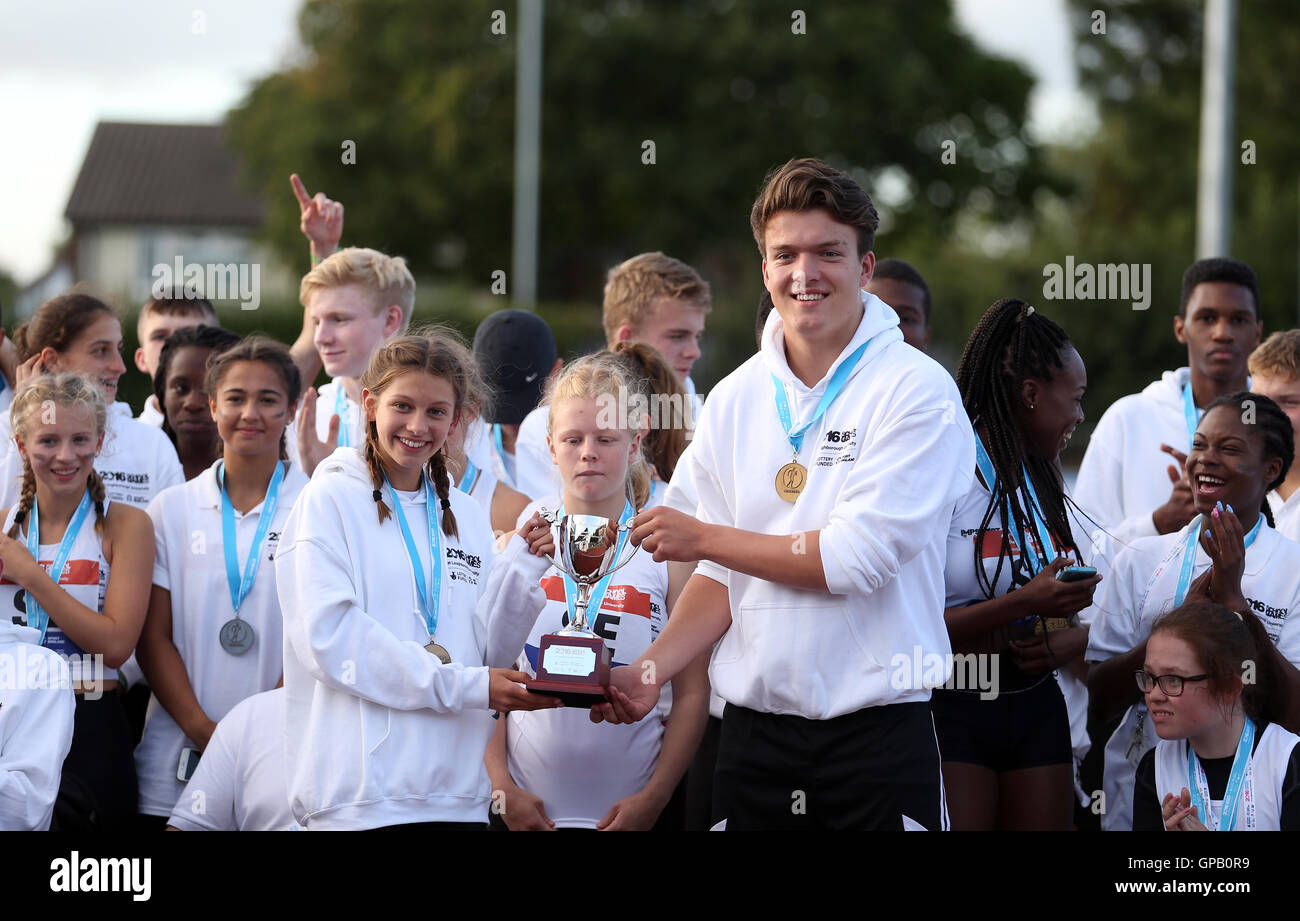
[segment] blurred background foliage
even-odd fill
[[[933,287],[933,355],[953,370],[970,329],[989,304],[1006,294],[1024,297],[1069,330],[1089,366],[1088,428],[1111,401],[1186,361],[1171,332],[1182,272],[1193,259],[1203,6],[1190,0],[1109,3],[1105,36],[1092,34],[1092,0],[1069,0],[1081,85],[1096,101],[1099,130],[1076,146],[1038,144],[1026,127],[1033,77],[1022,65],[984,52],[958,27],[948,0],[861,4],[802,2],[807,34],[794,33],[790,4],[725,0],[548,0],[545,14],[538,309],[569,356],[601,344],[600,303],[606,269],[637,252],[660,249],[695,265],[713,286],[715,304],[695,377],[704,392],[752,353],[761,277],[747,214],[766,171],[792,157],[814,155],[851,172],[872,194],[883,217],[875,251],[915,263]],[[307,268],[289,172],[346,205],[345,242],[406,256],[420,282],[416,319],[438,319],[471,334],[478,320],[508,300],[490,293],[493,271],[511,269],[516,5],[444,0],[435,7],[389,0],[307,0],[298,18],[306,58],[257,82],[227,121],[251,183],[270,205],[266,236],[285,257]],[[1237,166],[1233,252],[1259,271],[1267,331],[1296,324],[1300,132],[1287,106],[1300,88],[1300,27],[1292,0],[1248,0],[1239,11],[1236,133],[1256,143],[1257,164]],[[1135,312],[1128,302],[1045,300],[1043,268],[1068,256],[1079,262],[1152,264],[1151,309]],[[301,311],[287,305],[280,339],[296,335]],[[506,35],[491,31],[496,8],[506,13]],[[356,142],[355,165],[342,162],[343,141]],[[655,142],[655,164],[642,163],[645,140]],[[948,140],[956,143],[956,163],[942,162]],[[282,323],[261,310],[260,328]]]

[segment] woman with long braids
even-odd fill
[[[1110,831],[1131,829],[1135,772],[1140,760],[1157,742],[1150,715],[1132,676],[1144,666],[1152,625],[1159,616],[1193,599],[1210,600],[1249,617],[1258,617],[1270,641],[1261,652],[1269,657],[1269,672],[1277,677],[1278,720],[1293,732],[1300,723],[1294,712],[1300,686],[1300,622],[1292,613],[1300,607],[1300,546],[1275,532],[1265,496],[1283,481],[1295,457],[1292,424],[1277,404],[1261,394],[1239,392],[1216,399],[1207,408],[1195,432],[1185,467],[1198,514],[1180,532],[1138,539],[1118,554],[1097,600],[1087,655],[1092,708],[1098,721],[1124,714],[1105,748],[1102,827]]]
[[[486,827],[491,792],[482,759],[495,724],[488,711],[549,708],[559,701],[526,691],[526,675],[511,668],[546,600],[539,583],[549,561],[529,552],[530,533],[513,537],[501,557],[496,559],[488,517],[473,498],[451,487],[442,447],[450,429],[457,425],[478,375],[462,349],[447,346],[452,333],[441,330],[397,338],[378,349],[360,380],[366,434],[362,446],[339,448],[319,465],[288,518],[276,561],[278,593],[285,620],[286,759],[290,805],[297,822],[308,829],[369,829],[401,826]]]
[[[23,472],[18,503],[3,513],[3,534],[0,538],[3,579],[0,583],[0,615],[40,631],[40,645],[67,659],[76,696],[72,744],[66,759],[52,826],[56,830],[126,830],[135,814],[137,787],[130,733],[118,690],[117,669],[132,654],[145,619],[154,557],[153,529],[145,512],[109,498],[96,467],[96,454],[104,441],[107,411],[100,386],[78,373],[43,374],[20,388],[9,411]]]
[[[977,475],[967,496],[957,504],[950,528],[945,576],[947,628],[956,654],[992,656],[994,687],[970,687],[961,677],[933,693],[932,702],[953,829],[1069,829],[1072,815],[1073,755],[1066,699],[1053,671],[1065,682],[1079,681],[1088,630],[1075,616],[1089,605],[1100,575],[1066,582],[1057,577],[1079,555],[1059,467],[1059,454],[1082,417],[1081,401],[1087,384],[1084,364],[1062,328],[1019,299],[1005,298],[990,306],[967,342],[957,374],[958,389],[977,435]]]

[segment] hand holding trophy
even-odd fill
[[[536,678],[524,684],[530,692],[559,697],[566,706],[590,707],[605,700],[605,688],[609,685],[610,653],[602,638],[591,630],[590,621],[599,609],[612,574],[630,561],[637,551],[636,547],[620,561],[631,527],[631,508],[629,503],[621,523],[601,516],[552,513],[543,507],[539,513],[547,522],[558,526],[557,559],[548,557],[563,576],[569,613],[568,626],[555,633],[545,635],[540,639]]]

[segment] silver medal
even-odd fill
[[[255,635],[253,628],[248,623],[237,617],[223,624],[219,636],[220,644],[227,653],[236,656],[242,655],[253,647]]]

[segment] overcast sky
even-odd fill
[[[215,122],[244,95],[253,79],[291,63],[297,54],[296,14],[302,0],[195,0],[184,4],[171,0],[0,0],[0,123],[6,131],[0,142],[0,267],[12,273],[23,285],[49,268],[52,251],[67,231],[62,215],[96,123],[101,120],[196,123]],[[1086,104],[1078,94],[1063,0],[955,0],[959,22],[987,49],[1024,61],[1041,81],[1034,97],[1032,127],[1047,137],[1072,136],[1088,125]]]

